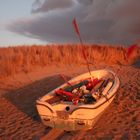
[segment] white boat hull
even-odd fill
[[[49,93],[38,100],[37,101],[37,109],[41,119],[43,123],[47,126],[54,128],[60,128],[69,131],[85,129],[91,129],[103,113],[104,111],[110,104],[113,100],[119,87],[120,81],[119,83],[119,78],[117,77],[115,73],[109,70],[100,70],[96,71],[93,71],[91,72],[93,76],[93,77],[100,78],[104,77],[105,76],[112,75],[114,78],[114,83],[112,88],[108,91],[107,95],[107,99],[105,98],[100,99],[97,103],[93,104],[77,105],[73,105],[72,103],[64,102],[58,104],[54,104],[52,105],[45,101],[48,99],[52,97],[55,90],[65,87],[68,84],[64,84],[59,87],[56,89],[50,92]],[[89,73],[86,73],[76,77],[69,81],[71,83],[75,81],[79,80],[82,78],[90,77]],[[68,111],[66,111],[66,107],[68,107],[71,109]]]

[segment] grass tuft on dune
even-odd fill
[[[42,46],[38,45],[28,46],[21,46],[5,48],[0,48],[0,78],[5,77],[22,72],[29,72],[39,67],[43,67],[53,65],[59,65],[57,66],[66,65],[82,65],[86,63],[82,54],[82,46],[77,44],[73,45],[68,45],[50,45]],[[93,64],[97,63],[105,63],[109,65],[115,65],[113,64],[124,65],[129,65],[133,64],[140,59],[140,48],[138,48],[133,52],[129,58],[128,60],[127,56],[127,52],[128,50],[126,47],[122,46],[99,45],[85,45],[86,48],[85,52],[88,58],[89,62]]]

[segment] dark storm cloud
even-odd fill
[[[59,10],[71,7],[72,6],[75,4],[74,1],[75,0],[42,0],[44,1],[40,0],[36,0],[33,4],[32,11],[33,13],[42,12],[47,12],[53,10],[59,9]]]
[[[87,5],[92,4],[93,0],[77,0],[79,3]]]
[[[74,17],[76,17],[80,27],[82,36],[84,40],[89,43],[95,42],[100,43],[121,43],[125,44],[130,43],[140,38],[140,7],[140,0],[135,0],[135,2],[131,0],[41,0],[43,1],[36,0],[33,6],[32,11],[34,14],[30,17],[20,20],[18,20],[8,26],[9,30],[23,35],[32,37],[33,38],[37,38],[44,41],[57,43],[70,42],[75,42],[78,40],[73,29],[72,25],[72,21]]]

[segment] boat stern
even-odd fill
[[[68,131],[72,131],[84,129],[88,129],[87,130],[92,128],[96,120],[97,119],[86,119],[72,118],[70,114],[68,113],[70,112],[64,111],[58,111],[54,110],[52,106],[46,102],[43,102],[39,100],[37,100],[37,105],[36,103],[37,109],[37,110],[41,119],[41,120],[43,123],[43,124],[52,128],[64,129],[64,130]]]

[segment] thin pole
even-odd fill
[[[83,43],[82,37],[81,37],[78,25],[76,21],[76,19],[74,19],[73,22],[74,27],[77,34],[82,47],[82,51],[84,58],[86,62],[88,71],[91,76],[92,79],[92,75],[90,69],[90,68],[87,57],[85,51],[86,48],[85,47]]]

